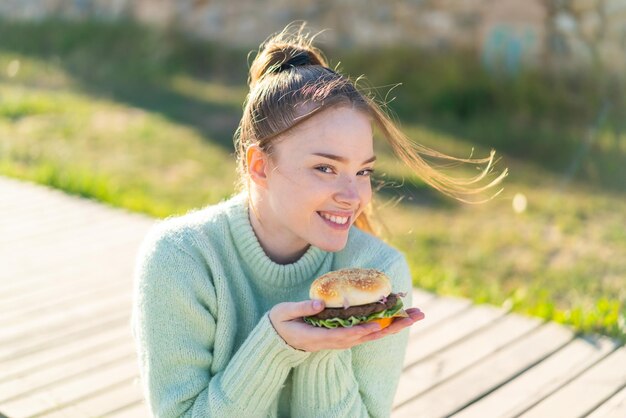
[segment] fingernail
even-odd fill
[[[322,306],[321,302],[317,300],[313,301],[313,308],[317,310],[321,308]]]

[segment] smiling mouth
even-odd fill
[[[331,223],[339,227],[344,227],[350,224],[351,216],[349,217],[343,217],[326,214],[325,214],[321,212],[317,212],[317,213],[320,217],[326,221]]]

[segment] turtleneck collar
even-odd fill
[[[245,191],[231,198],[232,205],[228,213],[228,218],[233,238],[241,259],[259,282],[264,282],[269,285],[285,287],[295,287],[318,276],[321,272],[329,269],[332,262],[332,253],[324,251],[317,247],[310,245],[308,249],[296,262],[289,264],[277,264],[269,258],[261,246],[250,222],[248,204],[248,195]]]

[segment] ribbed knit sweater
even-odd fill
[[[134,275],[134,294],[131,324],[138,354],[142,387],[153,417],[316,417],[388,417],[401,372],[408,336],[408,330],[344,350],[300,351],[289,346],[274,329],[268,317],[269,310],[279,302],[307,300],[311,282],[323,273],[347,267],[377,268],[391,277],[393,292],[406,292],[405,306],[411,306],[411,278],[404,256],[397,250],[375,237],[352,226],[345,248],[338,252],[326,252],[312,245],[297,262],[285,265],[275,263],[264,252],[252,228],[248,214],[247,194],[241,193],[221,203],[158,222],[150,231],[140,247]]]

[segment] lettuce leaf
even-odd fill
[[[370,320],[397,316],[406,317],[407,315],[403,310],[403,305],[402,301],[399,297],[397,303],[392,308],[365,316],[352,316],[347,319],[333,318],[322,320],[311,317],[304,317],[303,320],[307,323],[314,326],[328,328],[347,327],[351,327],[358,324],[370,321]]]

